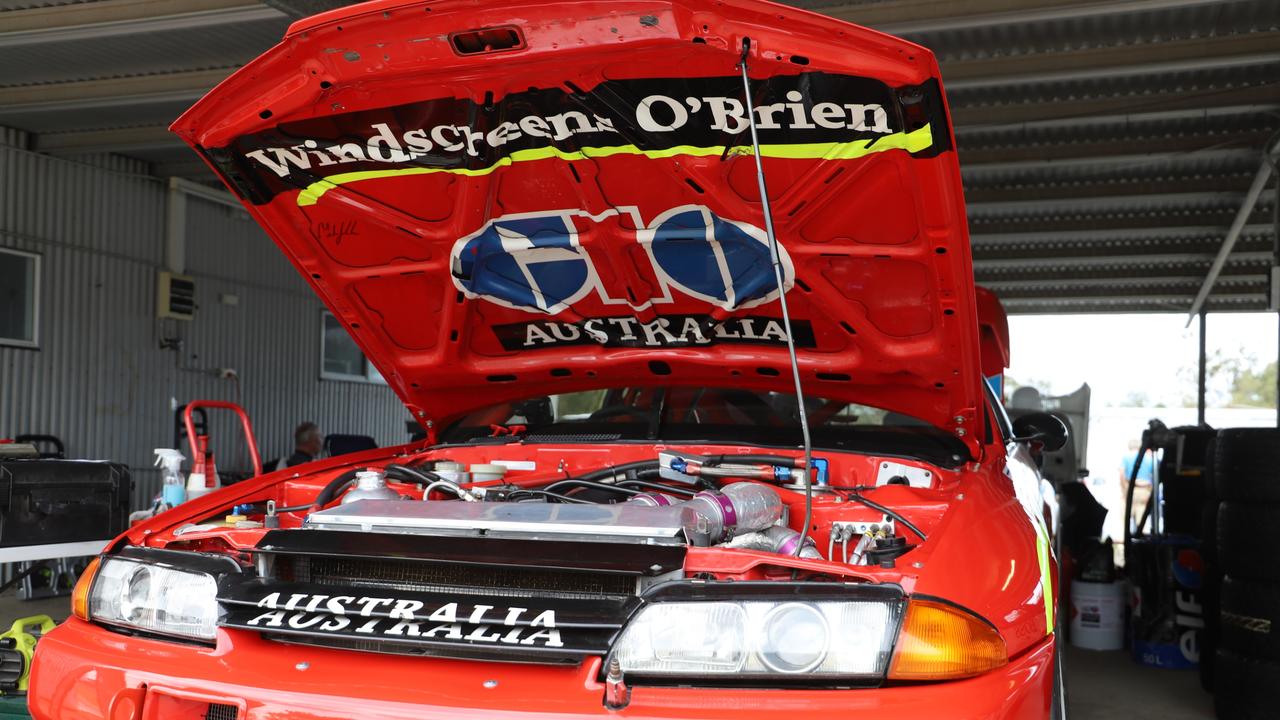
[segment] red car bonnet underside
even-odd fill
[[[172,128],[204,156],[290,258],[417,417],[439,423],[481,406],[525,396],[608,386],[659,384],[747,387],[788,392],[792,386],[738,66],[744,38],[750,38],[748,66],[785,285],[807,393],[899,411],[955,432],[976,449],[981,387],[976,310],[960,178],[935,60],[919,46],[812,13],[763,2],[706,0],[506,3],[445,1],[426,3],[367,2],[296,24],[281,43],[231,77],[180,118]]]

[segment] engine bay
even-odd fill
[[[943,514],[964,470],[941,468],[909,459],[835,453],[814,458],[809,481],[813,487],[807,511],[803,458],[741,447],[699,446],[694,452],[668,446],[580,446],[512,448],[456,447],[332,468],[292,478],[200,520],[171,529],[171,537],[152,538],[169,548],[224,552],[249,549],[264,532],[285,529],[366,533],[375,535],[587,542],[611,545],[672,546],[770,557],[780,567],[816,562],[872,569],[894,569],[900,558],[918,548]]]

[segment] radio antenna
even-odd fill
[[[805,546],[812,520],[812,505],[813,493],[811,473],[812,459],[812,447],[805,402],[786,294],[780,250],[775,232],[763,166],[748,72],[748,58],[751,40],[744,36],[739,66],[743,83],[745,107],[755,160],[757,180],[766,232],[778,293],[796,398],[804,449],[803,484],[805,492],[805,516],[799,539],[792,554],[798,557]]]

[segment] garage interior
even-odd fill
[[[132,468],[134,510],[146,508],[161,486],[151,453],[175,436],[174,407],[192,397],[239,400],[250,409],[265,461],[288,453],[296,423],[313,420],[326,432],[371,436],[380,447],[408,441],[405,409],[363,358],[339,357],[333,370],[322,344],[341,342],[317,298],[216,178],[166,126],[218,82],[279,40],[291,21],[347,3],[315,0],[0,0],[0,248],[39,256],[39,328],[28,346],[0,346],[0,438],[42,432],[64,439],[68,457],[109,458]],[[975,277],[1015,316],[1164,313],[1199,322],[1203,374],[1205,325],[1215,314],[1278,311],[1276,139],[1280,137],[1280,2],[1262,0],[801,0],[792,4],[916,41],[937,54],[952,113],[968,211]],[[1213,718],[1212,700],[1189,672],[1142,668],[1123,654],[1070,649],[1065,660],[1070,716],[1076,720]],[[157,273],[191,279],[194,319],[156,316]],[[42,612],[67,616],[67,599],[17,600],[10,591],[0,605],[0,620]],[[222,449],[229,464],[246,462],[243,447]],[[217,416],[209,421],[232,436],[232,418]]]

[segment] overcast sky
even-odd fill
[[[1024,384],[1031,382],[1055,395],[1069,393],[1087,381],[1092,388],[1094,407],[1121,404],[1134,392],[1143,393],[1155,403],[1181,405],[1184,397],[1194,397],[1197,359],[1198,322],[1186,328],[1186,314],[1143,315],[1010,316],[1011,348],[1010,378]],[[1261,367],[1277,357],[1277,316],[1272,313],[1210,314],[1207,337],[1210,356],[1218,348],[1225,356],[1236,355],[1252,356]]]

